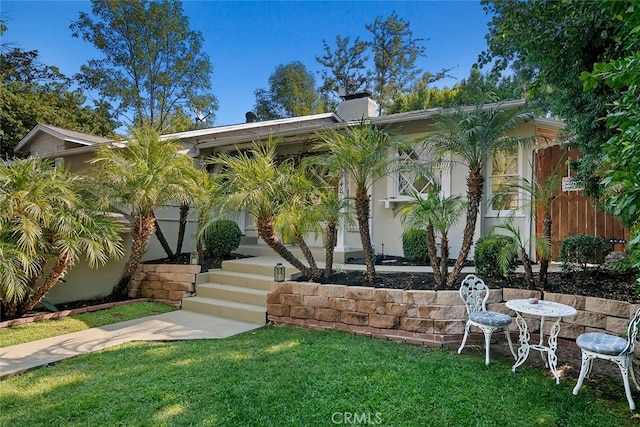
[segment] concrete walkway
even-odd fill
[[[262,327],[263,325],[249,323],[200,314],[181,310],[109,325],[8,347],[0,348],[0,379],[21,373],[37,367],[47,365],[65,359],[92,352],[98,351],[132,341],[163,341],[197,339],[213,339],[224,338]]]

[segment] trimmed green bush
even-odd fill
[[[512,238],[508,236],[496,234],[491,234],[482,237],[476,242],[474,254],[474,261],[477,274],[482,277],[493,278],[504,277],[500,269],[499,260],[500,254],[503,248],[511,243]],[[513,273],[517,267],[517,259],[515,256],[508,265],[507,270],[508,274]]]
[[[206,234],[205,241],[204,239],[205,250],[208,255],[219,258],[223,258],[230,255],[232,251],[236,250],[240,244],[242,233],[235,221],[229,220],[217,220],[211,225]]]
[[[426,230],[416,229],[411,229],[405,231],[402,235],[402,245],[404,257],[411,262],[429,263],[429,257],[427,243],[427,234]]]
[[[573,265],[579,265],[583,272],[587,270],[587,264],[595,264],[599,265],[603,263],[606,256],[611,250],[599,237],[582,234],[578,234],[569,237],[562,241],[560,248],[560,260],[563,264],[563,269],[567,270],[571,270]]]

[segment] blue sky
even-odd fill
[[[246,112],[252,110],[255,102],[253,93],[257,88],[268,88],[268,79],[278,65],[300,60],[313,73],[322,70],[314,58],[323,54],[323,38],[332,45],[337,35],[369,39],[365,25],[373,22],[377,16],[387,17],[395,11],[402,18],[409,22],[415,37],[425,39],[426,58],[421,58],[418,64],[423,70],[436,72],[444,68],[453,68],[451,74],[459,79],[466,78],[479,53],[486,48],[485,36],[489,19],[477,1],[241,1],[185,0],[183,4],[184,13],[189,19],[191,29],[202,32],[204,39],[203,50],[209,55],[213,68],[212,80],[213,90],[221,105],[216,115],[215,125],[219,126],[244,122]],[[62,1],[0,0],[0,12],[8,27],[2,41],[27,50],[38,50],[44,64],[57,66],[63,74],[70,76],[80,71],[80,66],[92,58],[101,58],[101,54],[91,44],[72,37],[68,25],[78,17],[80,11],[90,12],[90,1]],[[446,79],[436,85],[451,86],[457,81]]]

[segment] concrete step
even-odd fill
[[[226,272],[243,273],[261,276],[273,279],[274,275],[274,268],[277,262],[281,262],[285,266],[286,272],[286,276],[289,277],[293,274],[300,272],[285,261],[280,261],[276,258],[271,258],[266,261],[262,258],[243,258],[245,259],[229,260],[223,261],[222,265],[222,269],[211,270],[210,272],[222,271]],[[269,262],[269,264],[260,263],[256,261]]]
[[[266,307],[225,300],[197,296],[193,297],[183,298],[182,305],[183,310],[191,311],[225,318],[260,324],[266,324]]]
[[[258,289],[260,290],[269,291],[271,287],[271,283],[273,282],[273,276],[269,276],[222,270],[214,270],[208,272],[208,283],[229,285],[244,288]]]
[[[199,297],[216,299],[220,300],[231,301],[247,304],[266,307],[266,297],[268,293],[268,290],[256,289],[234,286],[225,284],[205,283],[197,286],[196,293]]]

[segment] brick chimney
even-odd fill
[[[370,93],[363,92],[344,96],[342,101],[338,106],[336,114],[343,120],[348,121],[360,120],[364,118],[377,117],[378,104],[370,97]]]

